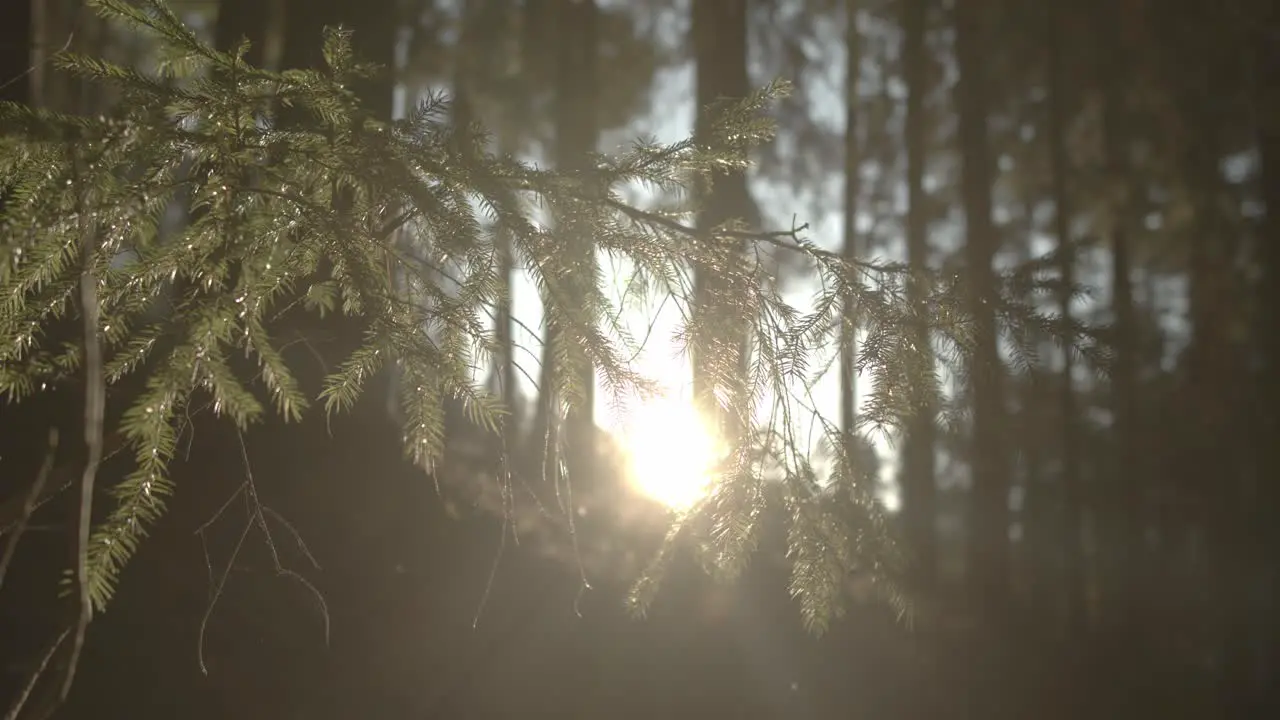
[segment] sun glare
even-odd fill
[[[690,402],[662,397],[645,402],[633,408],[623,425],[623,441],[628,458],[631,482],[637,490],[654,501],[674,510],[688,509],[709,491],[719,450],[718,443]]]

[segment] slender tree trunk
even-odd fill
[[[361,61],[374,63],[384,68],[376,76],[353,82],[353,88],[364,106],[377,120],[390,121],[392,114],[394,78],[394,49],[397,25],[396,0],[365,0],[355,3],[344,0],[285,0],[286,33],[281,51],[281,63],[284,68],[324,68],[323,33],[325,29],[341,27],[352,32],[352,48]],[[337,313],[320,321],[309,317],[301,318],[303,323],[321,323],[317,334],[329,340],[338,357],[343,358],[363,341],[363,321]],[[383,414],[389,403],[391,382],[379,382],[369,386],[365,396],[370,401],[365,406]],[[280,108],[278,124],[285,127],[299,121],[301,110],[294,108]],[[322,356],[331,356],[324,348],[317,347]]]
[[[273,5],[283,4],[278,0],[267,2],[260,0],[221,0],[218,4],[214,36],[215,47],[227,51],[235,50],[244,40],[249,41],[250,46],[244,60],[251,65],[260,66],[264,60],[264,40],[269,18],[268,10]]]
[[[29,72],[23,79],[32,106],[70,110],[76,81],[55,69],[52,62],[53,56],[63,49],[85,50],[81,45],[84,39],[75,37],[78,4],[55,0],[31,0],[27,10],[31,14],[25,21],[21,16],[22,8],[14,20],[24,25],[29,21],[31,28],[30,44],[23,48],[11,47],[9,51],[29,53],[23,70]],[[5,77],[0,83],[7,83],[11,78]],[[25,0],[12,0],[16,4]]]
[[[1135,625],[1140,619],[1140,592],[1148,575],[1143,554],[1142,472],[1138,457],[1139,440],[1137,432],[1137,320],[1132,277],[1132,263],[1129,241],[1130,214],[1128,197],[1131,191],[1125,152],[1124,97],[1128,77],[1125,66],[1125,39],[1105,7],[1101,7],[1094,27],[1104,41],[1104,63],[1100,68],[1104,89],[1103,123],[1104,160],[1108,181],[1110,243],[1112,251],[1112,301],[1114,313],[1116,362],[1112,378],[1113,429],[1117,452],[1116,478],[1119,482],[1115,539],[1119,547],[1119,557],[1112,584],[1118,603],[1116,620],[1126,635],[1137,629]]]
[[[341,26],[353,32],[353,49],[361,60],[378,64],[384,69],[376,77],[360,81],[354,88],[375,118],[389,121],[392,115],[397,21],[396,4],[393,0],[363,0],[359,2],[344,0],[286,0],[287,34],[282,53],[282,65],[287,68],[318,68],[324,66],[322,51],[322,33],[324,28]]]
[[[519,439],[518,429],[520,425],[518,384],[516,378],[513,301],[512,295],[515,272],[512,239],[508,232],[500,232],[495,238],[501,294],[496,303],[494,320],[495,324],[495,336],[499,349],[494,361],[494,377],[498,392],[510,414],[504,422],[502,429],[504,452],[515,453]],[[513,154],[518,146],[519,127],[516,120],[516,108],[526,106],[513,101],[510,106],[503,108],[503,119],[493,124],[498,152],[503,155]],[[517,58],[521,58],[536,50],[526,37],[521,37]],[[525,14],[536,12],[531,3],[526,3]],[[466,60],[472,50],[463,49],[468,54],[459,60]]]
[[[1061,440],[1063,507],[1061,540],[1064,564],[1065,623],[1068,638],[1080,638],[1085,628],[1082,529],[1082,495],[1079,450],[1079,436],[1072,347],[1076,339],[1070,331],[1072,290],[1075,280],[1075,252],[1070,230],[1072,209],[1070,199],[1068,156],[1066,149],[1066,82],[1063,53],[1064,18],[1060,2],[1047,5],[1047,42],[1049,65],[1049,137],[1050,163],[1055,210],[1055,233],[1057,237],[1062,287],[1059,303],[1064,322],[1061,392],[1062,433]]]
[[[0,34],[0,51],[5,57],[0,62],[0,68],[4,68],[0,81],[0,98],[9,99],[12,92],[24,93],[28,96],[17,100],[37,107],[41,106],[49,70],[48,58],[57,48],[50,48],[50,16],[49,0],[28,0],[26,7],[19,7],[9,19],[10,24]],[[10,34],[16,31],[29,33],[28,46],[25,54],[30,74],[22,80],[18,80],[18,75],[9,75],[9,67],[16,67],[12,61],[19,59],[20,45],[13,43]]]
[[[331,686],[317,698],[365,698],[385,692],[387,679],[356,658],[370,658],[380,620],[370,612],[369,597],[389,597],[395,582],[388,571],[389,558],[413,557],[430,550],[405,548],[406,539],[436,505],[410,502],[416,486],[432,481],[405,461],[401,435],[387,411],[398,402],[390,370],[367,383],[364,395],[350,412],[332,419],[332,430],[321,413],[314,413],[296,429],[273,422],[247,438],[249,460],[257,477],[272,480],[280,508],[297,512],[302,523],[325,528],[307,539],[324,572],[316,581],[326,600],[333,630],[327,654],[306,660]],[[382,66],[382,73],[351,87],[376,120],[390,121],[393,108],[393,70],[397,20],[395,0],[286,0],[287,22],[281,62],[284,68],[324,68],[322,29],[340,26],[352,32],[352,47],[359,58]],[[363,343],[367,324],[362,318],[331,314],[322,319],[302,314],[293,316],[289,328],[306,339],[310,348],[298,353],[298,367],[316,368],[315,355],[321,356],[330,369]],[[291,113],[282,108],[280,121],[288,124]]]
[[[905,71],[908,88],[905,128],[905,140],[907,155],[907,188],[909,209],[906,224],[908,258],[913,274],[909,291],[916,318],[914,337],[917,350],[932,361],[933,356],[927,303],[929,262],[928,223],[929,208],[923,183],[926,160],[925,115],[924,99],[928,92],[927,51],[925,40],[927,25],[928,0],[907,0],[904,5]],[[915,579],[922,590],[932,586],[936,579],[936,479],[935,462],[936,444],[935,407],[931,396],[917,410],[910,424],[904,456],[903,489],[903,511],[909,545],[916,561]]]
[[[1031,376],[1019,384],[1017,444],[1020,452],[1021,461],[1011,476],[1023,489],[1023,501],[1020,516],[1024,530],[1021,555],[1021,568],[1027,579],[1027,604],[1031,613],[1046,619],[1045,623],[1054,623],[1049,632],[1056,633],[1061,629],[1056,624],[1058,612],[1057,577],[1051,570],[1060,545],[1054,533],[1054,523],[1057,507],[1051,494],[1045,468],[1046,449],[1045,444],[1049,430],[1044,411],[1050,400],[1042,392],[1052,384],[1047,381],[1048,370],[1034,369]],[[1029,183],[1023,190],[1023,224],[1024,242],[1018,246],[1017,263],[1021,265],[1031,262],[1034,256],[1034,242],[1039,229],[1036,217],[1036,206],[1043,198],[1042,188]],[[1056,346],[1050,338],[1039,332],[1035,343],[1040,355],[1050,354]],[[1032,102],[1024,106],[1030,118],[1034,113]]]
[[[1008,466],[1003,439],[1004,428],[1003,367],[999,352],[995,310],[997,287],[991,263],[998,244],[992,221],[992,171],[987,126],[988,102],[986,95],[984,4],[979,0],[956,0],[956,47],[960,76],[956,90],[959,108],[959,131],[962,160],[962,198],[966,219],[966,258],[969,287],[969,306],[974,325],[974,352],[970,369],[973,403],[973,434],[970,463],[972,478],[972,506],[967,568],[977,612],[998,623],[1005,618],[1009,603],[1009,489]]]
[[[7,484],[1,496],[7,507],[19,508],[27,484],[34,480],[42,459],[36,456],[44,452],[44,444],[40,441],[53,423],[51,412],[43,412],[37,417],[32,416],[32,406],[45,410],[53,405],[43,393],[19,405],[6,398],[0,398],[0,426],[6,429],[0,433],[0,457],[8,467],[6,476],[23,480],[12,488]],[[0,101],[32,105],[34,79],[30,71],[38,29],[33,20],[43,0],[35,0],[31,3],[19,3],[0,25]],[[9,530],[17,515],[0,519],[0,531]],[[0,214],[4,211],[9,191],[0,185]],[[23,463],[15,468],[15,455],[23,456]]]
[[[1245,390],[1239,386],[1245,363],[1242,349],[1230,326],[1241,317],[1240,285],[1233,276],[1239,238],[1224,219],[1221,201],[1224,182],[1219,166],[1225,154],[1224,123],[1217,105],[1218,96],[1239,97],[1242,69],[1229,48],[1243,38],[1226,22],[1232,17],[1218,4],[1202,0],[1189,4],[1177,18],[1167,18],[1154,8],[1150,13],[1163,32],[1161,61],[1170,92],[1177,100],[1178,118],[1182,123],[1181,174],[1193,211],[1189,259],[1191,339],[1186,352],[1187,446],[1182,453],[1186,484],[1196,501],[1189,510],[1206,537],[1214,625],[1220,633],[1222,661],[1218,677],[1222,709],[1226,717],[1256,717],[1256,661],[1251,603],[1257,590],[1258,566],[1264,561],[1255,555],[1255,531],[1250,527],[1258,500],[1248,481],[1249,469],[1242,440],[1247,437]]]
[[[1274,558],[1280,546],[1280,493],[1276,480],[1280,475],[1280,377],[1280,92],[1275,88],[1274,79],[1280,76],[1280,12],[1273,4],[1258,2],[1261,13],[1253,41],[1253,88],[1259,149],[1262,160],[1262,182],[1266,212],[1260,245],[1260,259],[1264,272],[1260,302],[1261,316],[1258,326],[1264,335],[1260,340],[1264,350],[1261,401],[1264,411],[1258,424],[1257,448],[1260,455],[1257,476],[1260,480],[1257,524],[1262,530],[1258,539],[1261,558]],[[1280,622],[1273,615],[1265,621],[1266,646],[1264,686],[1267,690],[1261,716],[1280,717]],[[1280,603],[1280,573],[1273,562],[1264,562],[1265,607]]]
[[[858,0],[846,0],[846,120],[844,174],[845,178],[844,199],[843,254],[846,260],[852,262],[858,258],[860,250],[857,229],[858,202],[860,189],[860,152],[858,132],[859,106],[859,84],[861,53],[858,31]],[[857,330],[856,305],[851,295],[844,298],[841,344],[840,408],[841,428],[845,434],[844,453],[851,463],[856,456],[857,408],[857,375],[856,368],[857,346]]]
[[[12,8],[6,12],[5,22],[0,25],[0,100],[9,102],[30,103],[34,81],[33,73],[29,71],[40,53],[36,41],[34,19],[43,5],[43,0],[30,0],[26,2],[16,2]]]
[[[500,350],[495,361],[498,390],[504,406],[510,413],[503,426],[504,443],[509,453],[516,449],[517,431],[520,422],[518,409],[520,405],[515,363],[515,346],[513,332],[513,281],[515,274],[514,261],[510,235],[504,232],[495,239],[497,245],[496,252],[499,265],[498,275],[502,291],[495,308],[495,337]]]
[[[1185,113],[1195,134],[1190,140],[1186,159],[1187,182],[1196,209],[1190,251],[1190,299],[1192,336],[1188,351],[1188,388],[1191,399],[1193,433],[1186,470],[1192,475],[1188,480],[1201,500],[1194,512],[1208,542],[1218,627],[1221,631],[1223,662],[1219,678],[1222,704],[1228,717],[1255,716],[1250,707],[1252,675],[1248,602],[1255,566],[1250,552],[1249,511],[1246,503],[1237,433],[1232,426],[1241,412],[1232,391],[1240,357],[1223,321],[1239,312],[1233,284],[1228,280],[1234,237],[1224,233],[1217,198],[1221,188],[1216,122],[1209,111],[1196,100],[1188,98]],[[1211,474],[1219,479],[1212,484],[1204,481]]]
[[[545,311],[547,300],[544,296],[543,301],[544,312],[543,317],[541,359],[537,390],[538,394],[530,443],[533,457],[538,459],[544,479],[554,480],[558,473],[559,420],[558,403],[554,390],[555,382],[552,348],[555,341],[555,330]],[[524,37],[526,53],[540,51],[544,48],[533,49],[538,44],[543,43],[548,35],[555,37],[553,29],[558,21],[555,11],[557,0],[526,0],[524,12]]]
[[[744,98],[749,92],[747,65],[747,17],[751,3],[745,2],[694,2],[692,10],[692,28],[696,67],[696,95],[699,112],[694,137],[709,140],[712,134],[705,108],[720,100]],[[716,177],[713,189],[703,198],[697,226],[706,232],[733,218],[755,221],[756,209],[749,191],[745,172],[732,172]],[[741,328],[729,327],[718,319],[715,342],[720,358],[694,356],[694,395],[703,411],[716,418],[724,431],[732,434],[741,428],[727,424],[728,418],[710,409],[715,406],[712,375],[707,372],[707,366],[729,357],[734,365],[742,366],[742,337],[733,337]],[[713,313],[725,290],[725,268],[697,267],[695,271],[695,313]],[[726,263],[736,262],[738,258],[732,251],[726,254]]]
[[[557,51],[556,165],[561,171],[574,172],[588,170],[592,164],[591,154],[597,150],[600,135],[596,69],[598,65],[598,11],[595,0],[559,0],[557,7],[559,37]],[[580,404],[571,410],[566,422],[568,436],[570,472],[575,477],[589,477],[594,473],[596,444],[594,419],[595,373],[588,359],[576,381],[581,389]],[[585,265],[566,284],[572,294],[577,294],[576,284],[593,282],[595,262],[592,238],[582,236],[587,230],[576,225],[572,217],[561,217],[556,221],[573,235],[568,241],[584,258]],[[547,350],[554,352],[554,343],[561,339],[548,332]],[[579,303],[585,301],[583,297],[573,300]]]

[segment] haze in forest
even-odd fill
[[[1280,716],[1277,549],[1280,415],[1280,180],[1280,16],[1267,0],[11,0],[0,11],[0,581],[0,703],[6,717],[353,717],[1254,718]]]

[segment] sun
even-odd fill
[[[690,402],[676,398],[658,397],[635,406],[623,423],[621,436],[629,466],[630,482],[641,494],[673,510],[687,510],[710,490],[721,448],[713,433]]]

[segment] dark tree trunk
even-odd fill
[[[1137,359],[1139,332],[1133,287],[1130,242],[1131,213],[1129,200],[1132,190],[1127,159],[1127,127],[1124,100],[1129,78],[1126,65],[1126,38],[1104,2],[1098,9],[1094,27],[1103,40],[1103,61],[1098,68],[1102,78],[1104,160],[1107,177],[1110,243],[1112,252],[1112,301],[1114,316],[1115,365],[1112,378],[1113,429],[1117,451],[1116,477],[1118,484],[1111,523],[1119,557],[1111,577],[1116,605],[1115,628],[1121,629],[1127,647],[1134,650],[1137,636],[1132,634],[1140,620],[1141,592],[1149,575],[1143,555],[1143,469],[1140,465],[1137,420]]]
[[[423,567],[423,561],[441,548],[415,545],[409,541],[441,518],[431,479],[405,461],[401,436],[388,409],[398,405],[390,368],[366,383],[364,395],[349,412],[327,419],[321,406],[312,407],[306,420],[295,426],[272,419],[246,436],[248,463],[268,502],[295,525],[322,569],[312,577],[327,602],[328,648],[298,659],[290,682],[322,684],[317,693],[285,692],[278,695],[292,703],[279,714],[352,715],[365,713],[370,698],[386,696],[389,678],[371,669],[363,659],[378,655],[385,623],[379,608],[395,607],[399,595],[411,590],[393,570],[396,565]],[[352,47],[359,58],[382,66],[381,74],[353,85],[364,107],[382,122],[392,119],[396,0],[286,0],[286,20],[281,62],[283,68],[323,68],[323,28],[340,26],[352,32]],[[315,398],[321,378],[364,341],[365,321],[332,313],[321,319],[311,314],[295,314],[279,330],[305,339],[287,359],[298,369],[302,386]],[[324,626],[316,623],[316,601],[303,592],[285,600],[278,585],[263,585],[253,591],[268,598],[261,602],[293,602],[296,611],[313,617],[308,636],[298,628],[275,642],[312,643],[324,639]],[[282,108],[280,122],[287,124],[298,119]],[[295,562],[294,569],[313,571]]]
[[[845,131],[843,257],[850,262],[858,259],[860,251],[857,229],[858,199],[860,191],[859,102],[859,84],[861,49],[857,22],[859,1],[846,0],[846,50],[847,56],[845,98],[846,108],[846,127]],[[850,295],[844,299],[844,319],[841,336],[840,391],[840,413],[841,427],[845,435],[844,452],[850,461],[856,457],[857,407],[857,376],[855,367],[857,354],[857,328],[856,307]]]
[[[353,50],[362,60],[380,65],[384,70],[375,77],[358,83],[355,90],[376,119],[389,120],[392,114],[397,16],[395,0],[286,0],[287,35],[283,50],[282,63],[285,68],[323,68],[322,39],[323,28],[341,26],[353,32]]]
[[[928,201],[923,183],[926,160],[926,121],[924,99],[929,93],[926,36],[928,9],[927,0],[908,0],[904,5],[904,57],[906,81],[908,86],[905,133],[907,160],[906,180],[909,206],[906,226],[908,259],[913,271],[910,294],[916,316],[914,339],[917,349],[932,361],[932,343],[929,322],[927,274],[929,270]],[[936,579],[936,409],[931,397],[917,409],[910,423],[904,455],[903,488],[903,512],[909,546],[916,562],[915,579],[921,589],[931,588]]]
[[[1258,142],[1262,163],[1262,181],[1266,213],[1260,244],[1260,261],[1265,275],[1259,300],[1261,315],[1258,327],[1262,330],[1263,362],[1260,399],[1263,408],[1257,428],[1259,495],[1256,506],[1259,517],[1255,525],[1261,530],[1256,540],[1263,563],[1264,598],[1261,607],[1273,607],[1280,599],[1280,573],[1273,560],[1280,550],[1280,441],[1280,342],[1280,91],[1273,80],[1280,76],[1280,12],[1273,3],[1258,2],[1261,13],[1253,41],[1253,88],[1258,124]],[[1266,693],[1259,716],[1280,717],[1280,623],[1273,614],[1264,621],[1265,672],[1261,681]]]
[[[597,150],[600,132],[596,69],[599,63],[598,27],[599,13],[594,0],[559,0],[556,4],[558,37],[556,45],[557,99],[555,112],[556,134],[556,165],[560,171],[577,172],[589,169],[592,163],[591,154]],[[580,404],[573,408],[567,419],[568,460],[571,476],[588,479],[594,475],[596,448],[594,417],[595,390],[595,373],[588,359],[576,380],[581,389]],[[593,280],[595,263],[593,238],[586,236],[586,228],[576,228],[571,216],[556,219],[572,236],[565,239],[586,264],[565,282],[565,288],[572,296],[582,292],[575,285]],[[547,349],[562,339],[551,334],[548,324]],[[544,367],[550,367],[550,357],[544,356]],[[568,302],[581,303],[582,299],[570,297]]]
[[[998,244],[992,221],[992,170],[987,126],[988,110],[984,16],[987,7],[979,0],[957,0],[955,8],[957,26],[956,47],[960,76],[956,90],[959,109],[959,138],[962,157],[962,199],[966,220],[966,260],[969,291],[969,308],[974,322],[974,352],[970,369],[973,403],[973,437],[971,449],[972,505],[967,569],[978,613],[998,623],[1006,617],[1010,591],[1009,560],[1009,490],[1008,467],[1003,438],[1004,429],[1003,366],[998,350],[995,309],[997,288],[991,263]]]
[[[1214,625],[1221,633],[1222,664],[1218,676],[1221,703],[1227,717],[1255,717],[1258,692],[1254,638],[1258,566],[1266,561],[1256,555],[1253,522],[1257,501],[1248,481],[1246,410],[1244,350],[1233,327],[1245,310],[1240,285],[1233,276],[1240,246],[1223,213],[1224,180],[1219,165],[1227,153],[1231,120],[1222,113],[1220,97],[1240,98],[1242,75],[1235,46],[1241,39],[1228,14],[1209,0],[1194,0],[1179,6],[1182,11],[1172,18],[1152,8],[1153,25],[1161,31],[1161,65],[1170,94],[1176,101],[1182,132],[1178,149],[1179,170],[1193,210],[1189,254],[1189,307],[1191,338],[1186,351],[1185,397],[1188,432],[1181,465],[1192,521],[1203,530],[1210,561]]]
[[[0,100],[25,104],[30,102],[32,83],[30,70],[34,53],[34,34],[33,11],[40,0],[15,0],[6,12],[5,21],[0,27]]]
[[[1055,211],[1054,231],[1057,237],[1062,287],[1059,303],[1064,322],[1061,394],[1062,432],[1061,438],[1063,507],[1061,537],[1064,566],[1065,621],[1067,636],[1073,639],[1081,638],[1085,628],[1082,532],[1083,503],[1079,455],[1079,436],[1072,346],[1076,339],[1070,331],[1072,288],[1075,282],[1075,252],[1070,230],[1072,215],[1070,196],[1066,130],[1068,115],[1066,99],[1066,70],[1064,66],[1064,17],[1060,4],[1049,2],[1047,14],[1047,42],[1049,65],[1049,130],[1050,164]]]
[[[710,142],[712,127],[706,109],[719,101],[744,98],[750,91],[747,64],[749,2],[722,3],[695,2],[692,9],[692,29],[696,69],[696,94],[698,113],[694,136]],[[751,224],[756,224],[758,214],[750,193],[745,172],[731,172],[716,177],[712,191],[704,196],[697,223],[701,230],[708,231],[732,219],[741,219]],[[708,413],[715,404],[712,395],[712,380],[705,368],[712,362],[729,362],[741,367],[744,337],[732,337],[742,329],[717,322],[715,345],[723,354],[720,359],[694,356],[693,391],[698,403]],[[714,314],[718,299],[726,290],[726,268],[698,267],[695,271],[695,312]],[[720,414],[716,421],[723,431],[732,435],[739,431],[728,418]],[[735,248],[725,253],[725,264],[738,262]]]
[[[283,0],[221,0],[218,6],[214,37],[215,47],[227,51],[232,51],[239,47],[240,43],[247,40],[251,45],[244,58],[249,65],[259,66],[263,64],[265,39],[269,16],[269,8]]]
[[[16,20],[24,25],[30,23],[30,44],[26,46],[27,58],[24,67],[27,74],[21,79],[27,88],[28,97],[25,101],[34,106],[69,111],[83,111],[77,103],[81,98],[84,81],[56,69],[51,59],[64,48],[93,55],[96,20],[84,6],[82,0],[10,0],[12,5],[26,3],[28,7],[19,9]],[[31,14],[26,18],[21,17],[24,10]],[[0,83],[9,82],[7,76]]]

